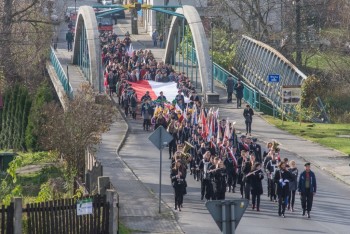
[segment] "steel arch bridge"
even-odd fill
[[[201,89],[203,96],[210,91],[211,83],[210,69],[211,65],[208,55],[209,55],[209,49],[208,42],[205,36],[205,32],[199,15],[196,9],[192,6],[183,5],[175,11],[177,12],[161,9],[161,6],[156,6],[149,9],[174,16],[169,32],[169,35],[167,39],[164,61],[169,63],[176,64],[176,54],[184,53],[184,33],[186,33],[185,24],[190,27],[194,41],[193,46],[200,49],[195,51],[195,57],[199,59],[196,63],[200,79]],[[103,81],[102,72],[101,56],[99,41],[99,35],[96,17],[96,15],[92,7],[84,6],[79,8],[76,26],[76,36],[73,49],[73,64],[78,65],[81,69],[86,80],[89,81],[94,89],[101,91]],[[104,11],[97,16],[103,16],[125,10],[125,7],[121,6],[113,7],[112,10]]]
[[[239,78],[213,62],[213,71],[210,59],[208,43],[200,17],[196,9],[191,6],[184,5],[181,6],[144,6],[143,10],[151,10],[172,16],[172,20],[169,29],[168,37],[166,37],[166,43],[163,61],[174,65],[178,64],[181,71],[185,71],[185,66],[194,68],[196,75],[196,89],[197,87],[197,71],[199,74],[201,91],[204,97],[211,92],[211,77],[224,84],[228,76],[232,76],[236,82]],[[259,97],[262,96],[271,102],[274,107],[279,110],[290,111],[290,107],[282,106],[281,101],[281,85],[301,85],[306,78],[304,74],[277,51],[271,47],[261,42],[245,36],[243,36],[237,50],[234,65],[236,71],[244,80],[245,87],[244,94],[244,100],[254,108],[259,108],[261,102]],[[79,8],[76,26],[76,36],[74,44],[73,59],[73,63],[79,66],[85,78],[92,86],[97,91],[102,91],[103,77],[102,75],[101,52],[96,16],[98,17],[119,12],[128,8],[124,6],[112,6],[107,7],[112,9],[107,10],[97,13],[90,6],[84,6]],[[267,82],[267,78],[268,74],[281,74],[281,82],[273,84]],[[189,44],[185,36],[189,31],[192,36],[192,40]],[[176,9],[176,11],[169,10],[167,9]],[[106,6],[100,6],[98,7],[105,8]]]
[[[234,61],[234,67],[238,73],[242,76],[247,83],[254,88],[277,108],[286,111],[290,110],[292,106],[282,106],[282,86],[295,85],[301,85],[308,77],[276,50],[270,46],[247,36],[243,36],[237,48],[236,55]],[[269,74],[280,74],[280,81],[275,83],[269,83],[267,78]]]

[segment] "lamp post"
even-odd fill
[[[211,17],[211,25],[210,23],[211,27],[211,92],[214,93],[214,72],[213,67],[214,69],[213,58],[213,49],[214,51],[213,44],[214,44],[213,39],[213,27],[214,29],[213,17]]]
[[[76,7],[77,9],[76,4],[76,0],[75,1],[75,14],[77,10]]]

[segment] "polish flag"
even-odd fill
[[[175,98],[177,94],[177,90],[176,83],[174,82],[170,82],[164,83],[146,80],[140,80],[142,81],[134,82],[130,82],[131,86],[136,92],[137,94],[138,100],[139,102],[141,98],[144,94],[145,96],[146,91],[149,91],[150,97],[151,95],[152,100],[156,100],[159,95],[160,97],[160,92],[163,91],[163,95],[167,98],[167,101],[172,102]]]
[[[151,95],[152,100],[156,100],[159,95],[160,97],[160,92],[162,91],[168,102],[172,102],[175,98],[178,93],[177,84],[174,82],[166,82],[166,83],[147,80],[140,80],[142,81],[134,82],[128,82],[132,85],[131,86],[136,92],[138,99],[139,102],[144,94],[145,95],[146,91],[149,91],[150,97]],[[186,103],[189,99],[185,97],[185,101]]]

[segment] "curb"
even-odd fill
[[[126,130],[124,135],[123,138],[119,144],[119,145],[116,150],[116,154],[126,168],[128,168],[135,177],[142,185],[146,190],[156,198],[155,193],[150,190],[139,178],[134,172],[130,166],[123,160],[119,153],[122,148],[124,145],[128,135],[129,135],[130,129],[129,123],[128,122],[126,118],[122,113],[120,107],[118,106],[117,105],[116,101],[111,97],[110,97],[115,107],[119,113],[122,117],[124,121],[124,125],[126,126]],[[181,227],[178,222],[178,217],[176,217],[175,213],[171,208],[171,207],[167,205],[167,203],[162,200],[161,199],[161,203],[170,210],[171,218],[175,220],[176,221],[176,225],[179,231],[180,229],[182,233],[185,233]]]
[[[121,112],[119,108],[118,106],[117,108],[117,104],[113,97],[109,96],[110,100],[113,102],[114,106],[123,119],[124,120],[124,124],[126,128],[126,130],[124,134],[123,133],[123,137],[118,146],[116,149],[116,152],[119,157],[119,152],[125,143],[127,137],[129,132],[129,125],[128,125],[124,116]]]

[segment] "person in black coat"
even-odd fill
[[[263,193],[262,181],[264,177],[263,172],[261,169],[261,164],[258,162],[254,164],[254,165],[251,172],[247,175],[247,180],[249,180],[250,181],[252,198],[252,209],[254,210],[256,206],[258,212],[259,210],[260,212],[260,197]]]
[[[226,169],[222,161],[217,157],[214,157],[214,162],[211,166],[209,172],[212,186],[213,190],[212,196],[212,200],[223,200],[225,199],[226,185]]]
[[[241,196],[243,199],[244,195],[244,190],[245,184],[243,179],[244,175],[243,170],[246,163],[248,161],[247,156],[247,151],[243,150],[242,152],[241,150],[241,155],[238,159],[237,161],[238,167],[238,174],[237,183],[240,184],[240,190]]]
[[[237,80],[239,81],[235,84],[234,89],[236,91],[237,105],[237,109],[241,107],[241,101],[243,97],[243,94],[244,86],[240,80]]]
[[[212,197],[212,189],[209,172],[209,168],[210,168],[212,164],[210,160],[210,152],[208,151],[203,155],[203,159],[202,159],[199,164],[199,168],[201,175],[201,201],[202,199],[203,201],[204,195],[207,201],[211,199]]]
[[[250,182],[247,178],[247,175],[251,172],[254,165],[256,161],[255,160],[255,155],[253,154],[250,155],[250,160],[246,162],[243,168],[243,177],[244,183],[245,181],[244,188],[245,198],[249,200],[250,200],[250,196],[251,186]]]
[[[262,163],[262,152],[261,145],[257,143],[257,138],[252,138],[252,143],[250,145],[250,151],[253,151],[256,158],[256,161],[260,163]]]
[[[310,212],[312,207],[313,199],[314,195],[316,194],[317,186],[315,174],[310,169],[310,163],[305,163],[305,170],[300,174],[298,186],[298,191],[301,196],[301,201],[303,212],[302,216],[305,216],[305,212],[307,211],[307,217],[310,218]]]
[[[227,176],[227,180],[228,192],[231,192],[231,188],[233,193],[235,193],[236,179],[236,175],[237,163],[234,155],[232,155],[236,152],[235,147],[233,150],[229,148],[227,155],[227,156],[224,161],[224,164],[226,168]]]
[[[293,177],[286,167],[286,163],[282,161],[282,162],[279,163],[279,170],[275,172],[274,180],[277,186],[277,191],[278,201],[279,205],[278,214],[284,218],[285,218],[285,210],[287,203],[288,205],[289,191],[289,183],[293,181]]]
[[[177,210],[181,211],[181,209],[183,201],[183,197],[185,189],[185,175],[183,166],[181,162],[182,161],[176,161],[175,164],[176,165],[172,168],[170,176],[172,185],[173,189],[174,187],[175,199],[175,205],[174,209]]]
[[[293,177],[293,182],[290,182],[289,187],[290,193],[289,197],[288,210],[291,210],[293,213],[294,211],[295,196],[298,185],[297,181],[298,177],[298,170],[296,166],[296,164],[294,160],[291,160],[289,163],[290,167],[288,170],[290,171]]]
[[[229,76],[225,83],[227,91],[227,103],[233,102],[232,101],[232,96],[234,88],[234,82],[231,76]]]
[[[246,135],[251,135],[251,129],[252,121],[254,113],[253,109],[249,106],[251,105],[246,105],[246,107],[243,112],[243,115],[245,119],[246,131]]]

